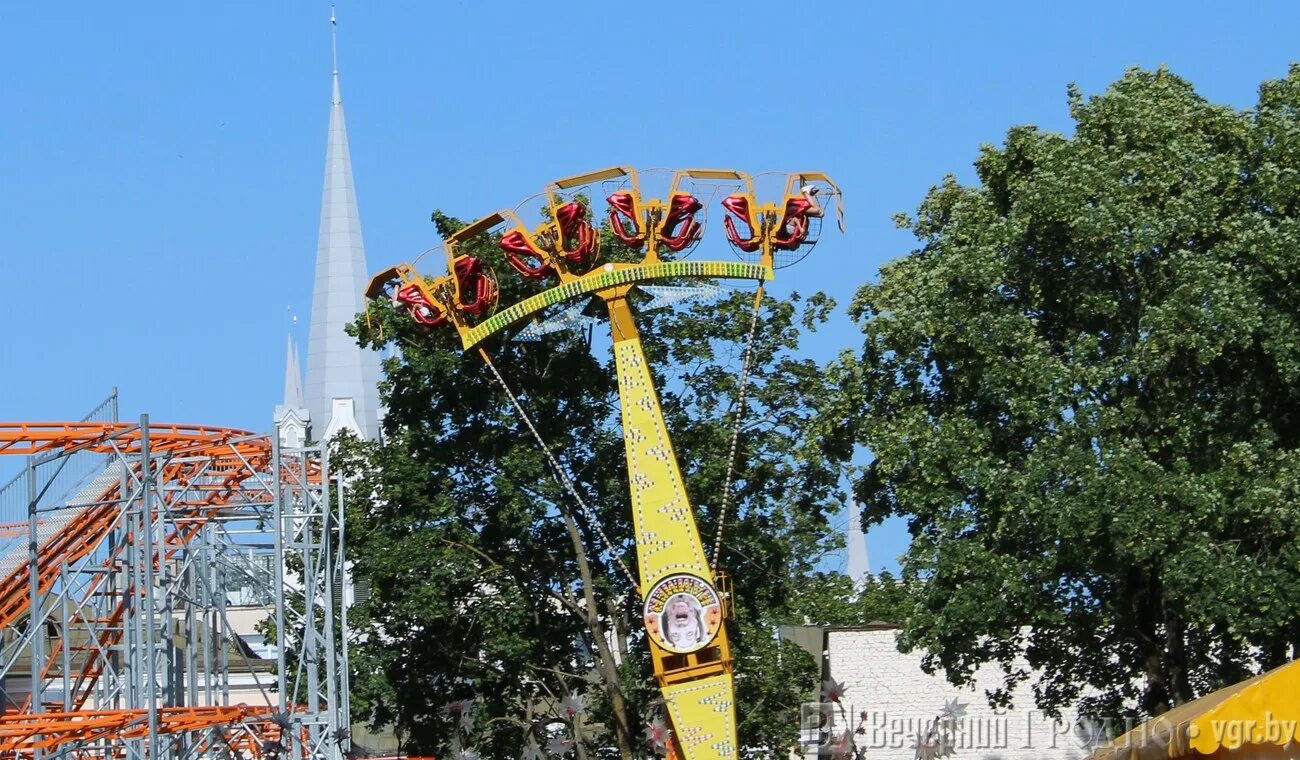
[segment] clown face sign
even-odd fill
[[[667,577],[658,582],[646,597],[644,612],[644,621],[650,637],[662,648],[677,654],[685,654],[700,650],[712,641],[721,626],[722,612],[719,598],[712,586],[699,577],[684,574]]]

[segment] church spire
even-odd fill
[[[288,408],[297,409],[304,407],[302,388],[301,374],[297,348],[294,342],[292,334],[288,334],[287,341],[286,368],[283,405]]]
[[[298,351],[291,331],[287,337],[286,352],[284,394],[283,403],[275,407],[274,421],[278,427],[280,445],[293,448],[301,446],[305,443],[310,422],[310,414],[304,407]]]
[[[332,64],[332,104],[336,106],[341,104],[341,95],[339,83],[339,74],[337,48],[337,19],[334,6],[331,6],[331,42]]]
[[[861,511],[856,503],[850,502],[847,507],[848,519],[846,542],[847,546],[847,574],[857,589],[862,590],[870,574],[866,538],[862,529],[862,518]]]
[[[331,36],[333,64],[331,105],[307,362],[305,401],[313,423],[313,439],[325,440],[342,428],[350,428],[362,438],[377,440],[379,407],[377,387],[380,374],[379,354],[361,347],[343,330],[365,306],[362,295],[369,278],[352,174],[337,60],[337,18],[331,9]]]

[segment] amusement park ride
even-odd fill
[[[643,619],[654,670],[674,730],[669,755],[690,760],[737,757],[732,655],[724,622],[730,595],[717,566],[750,355],[764,285],[779,267],[801,260],[817,242],[824,214],[821,199],[833,198],[841,230],[843,219],[840,191],[825,174],[810,172],[785,175],[781,201],[763,204],[756,194],[756,177],[730,170],[685,170],[670,173],[663,199],[650,197],[645,175],[629,167],[616,167],[551,182],[543,193],[544,221],[535,228],[523,223],[515,211],[497,211],[455,232],[444,242],[447,272],[428,278],[404,263],[374,277],[365,295],[389,299],[423,327],[455,329],[464,350],[475,349],[495,375],[550,460],[556,476],[580,504],[581,498],[493,364],[484,341],[517,328],[516,338],[569,327],[591,298],[599,299],[608,311],[620,396],[638,574],[634,582],[643,601]],[[667,290],[649,283],[692,278],[757,280],[751,325],[742,368],[741,389],[713,557],[706,555],[637,328],[631,294],[639,287]],[[511,269],[545,289],[514,304],[498,309],[499,288],[490,263],[464,252],[469,240],[490,235]],[[702,241],[708,200],[722,194],[723,232],[740,261],[684,260]],[[608,230],[637,261],[603,260],[599,236],[587,199],[606,197]]]

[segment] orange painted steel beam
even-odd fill
[[[148,709],[131,710],[83,710],[67,712],[16,713],[0,716],[0,752],[28,753],[36,749],[51,749],[73,742],[91,742],[108,739],[114,740],[140,738],[148,735]],[[245,705],[227,706],[163,708],[158,710],[158,733],[163,734],[183,733],[243,722],[257,722],[273,726],[271,708]]]
[[[245,479],[267,473],[271,452],[269,440],[236,429],[162,426],[164,432],[155,437],[155,426],[150,425],[150,450],[161,455],[197,457],[193,460],[169,461],[162,465],[164,481],[187,485],[189,480],[199,476],[220,478],[219,482],[202,484],[205,497],[197,503],[210,507],[224,506],[239,491],[238,484]],[[94,505],[86,508],[39,549],[38,572],[41,593],[48,592],[57,580],[61,565],[74,563],[94,550],[111,529],[119,514],[119,484],[112,484]],[[107,435],[120,434],[114,441],[121,446],[135,445],[138,452],[139,430],[116,423],[0,423],[0,454],[33,453],[32,447],[41,446],[41,451],[87,447],[92,451],[109,445]],[[0,628],[11,625],[24,615],[30,605],[30,566],[25,563],[0,581]],[[19,434],[38,436],[39,440],[21,441]],[[204,431],[202,436],[196,436],[195,430]]]
[[[133,423],[69,422],[0,422],[0,455],[28,455],[84,447],[96,453],[138,453],[141,448],[141,432],[139,426]],[[160,453],[198,449],[253,436],[251,432],[233,428],[194,425],[149,423],[149,450]]]
[[[271,453],[270,439],[236,429],[210,426],[151,424],[149,428],[150,452],[159,458],[161,481],[175,484],[191,497],[164,504],[181,527],[167,536],[158,562],[175,555],[211,517],[217,515],[239,495],[248,504],[241,482],[270,473]],[[82,709],[103,670],[98,651],[91,651],[76,680],[75,711],[34,714],[26,711],[0,716],[0,752],[30,753],[39,748],[52,748],[69,744],[140,737],[148,734],[147,710],[92,711]],[[140,428],[127,423],[0,422],[0,456],[80,451],[134,456],[143,450]],[[76,562],[95,550],[115,525],[121,512],[120,484],[115,483],[39,548],[37,565],[40,593],[47,593],[57,581],[62,564]],[[238,723],[270,721],[270,708],[237,707],[169,708],[159,712],[159,732],[178,733]],[[29,565],[25,564],[0,581],[0,626],[10,625],[28,613],[30,604]],[[119,622],[125,607],[127,588],[97,641],[108,649],[122,638]],[[307,482],[320,483],[319,466],[313,466],[306,474]],[[0,530],[21,535],[20,525],[3,525]],[[55,651],[42,670],[48,673],[59,651]],[[273,722],[262,726],[269,732],[279,732]],[[286,469],[286,481],[300,474]]]

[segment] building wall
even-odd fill
[[[954,757],[960,760],[1081,760],[1092,750],[1075,729],[1076,712],[1067,710],[1058,722],[1034,708],[1030,683],[1021,684],[1013,694],[1014,709],[996,712],[989,707],[983,691],[1001,685],[1001,670],[992,665],[978,672],[974,686],[963,689],[950,685],[940,672],[930,676],[921,670],[921,653],[900,654],[896,646],[897,631],[892,628],[878,626],[861,629],[827,629],[826,670],[847,688],[842,703],[853,728],[857,726],[861,711],[867,711],[866,733],[856,737],[857,745],[873,760],[914,760],[914,738],[933,720],[946,701],[956,698],[967,707],[965,717],[959,722]],[[845,724],[836,707],[836,729],[842,732]],[[807,756],[817,757],[815,749]]]

